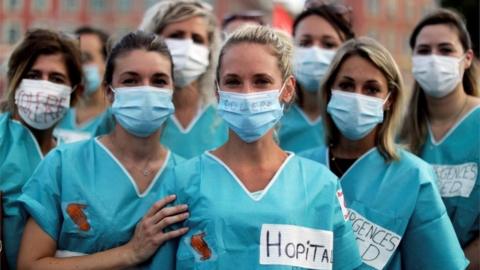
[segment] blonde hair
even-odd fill
[[[208,28],[207,30],[209,43],[208,47],[210,52],[209,61],[209,66],[204,74],[198,79],[203,103],[207,104],[215,102],[213,73],[216,66],[217,53],[220,41],[216,18],[212,12],[211,6],[198,0],[163,0],[149,8],[145,13],[143,20],[139,26],[139,30],[154,33],[160,35],[167,25],[195,17],[202,17],[206,20]]]
[[[240,43],[251,43],[269,46],[273,54],[277,59],[279,69],[282,75],[282,80],[285,80],[293,75],[292,59],[293,53],[293,47],[291,39],[286,33],[276,30],[266,26],[247,25],[238,29],[228,36],[220,51],[216,75],[218,80],[220,76],[220,72],[222,63],[222,57],[229,48]]]
[[[401,138],[408,146],[411,151],[416,154],[420,153],[427,137],[428,129],[427,127],[428,115],[426,99],[425,95],[419,84],[415,80],[413,88],[410,108],[401,134]],[[460,42],[465,52],[472,48],[471,40],[465,24],[461,16],[457,13],[448,9],[439,9],[428,15],[421,20],[414,29],[410,38],[410,46],[412,50],[415,48],[417,38],[421,30],[425,27],[431,25],[444,24],[454,28],[456,31]],[[469,68],[465,70],[462,81],[465,93],[471,96],[479,97],[479,83],[478,76],[480,75],[478,71],[478,64],[474,58]]]
[[[327,106],[331,96],[332,87],[342,65],[349,57],[358,56],[370,62],[382,72],[386,79],[388,84],[389,98],[391,105],[389,109],[384,112],[384,122],[380,123],[375,143],[384,159],[388,162],[399,159],[395,142],[398,127],[400,127],[403,115],[405,95],[402,77],[398,67],[394,59],[388,51],[379,43],[373,39],[366,37],[361,37],[356,39],[352,39],[343,44],[338,50],[326,74],[321,90],[321,104],[323,121],[325,126],[325,137],[327,145],[334,145],[338,144],[340,136],[340,132],[333,122],[331,117],[327,112]]]

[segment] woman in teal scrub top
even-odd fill
[[[415,28],[410,39],[410,45],[413,51],[413,73],[415,80],[412,99],[403,134],[405,139],[411,150],[433,166],[437,175],[437,184],[460,243],[471,263],[470,269],[480,269],[480,242],[479,238],[480,222],[480,178],[479,174],[480,158],[480,111],[479,72],[472,48],[472,43],[464,22],[458,14],[449,10],[441,9],[430,14],[421,20]]]
[[[168,243],[177,249],[175,261],[177,269],[352,269],[361,263],[351,228],[351,224],[345,220],[342,193],[336,177],[320,164],[297,156],[293,153],[283,151],[276,143],[273,136],[274,127],[283,114],[284,105],[292,101],[294,94],[295,81],[293,77],[291,62],[292,46],[287,36],[265,26],[248,26],[231,33],[221,51],[217,75],[218,81],[219,113],[230,127],[229,139],[223,146],[188,161],[176,168],[174,177],[166,183],[171,191],[176,193],[178,202],[189,204],[190,218],[183,224],[191,229],[175,243]],[[153,260],[151,269],[161,269],[171,252],[162,247]]]
[[[468,263],[462,251],[435,184],[435,176],[432,168],[425,162],[397,146],[394,141],[403,113],[405,92],[399,70],[393,58],[385,48],[373,39],[364,37],[346,42],[338,51],[325,78],[325,83],[322,87],[322,106],[328,145],[305,152],[304,156],[325,164],[340,178],[348,213],[363,261],[362,269],[464,269]]]
[[[174,200],[174,196],[167,196],[163,191],[163,182],[171,178],[172,168],[182,160],[159,143],[162,123],[174,111],[171,99],[173,86],[171,57],[165,43],[155,35],[138,32],[128,34],[115,45],[110,54],[107,63],[104,82],[110,93],[112,101],[112,112],[116,120],[115,129],[108,135],[59,147],[50,153],[39,166],[25,186],[19,199],[30,216],[23,235],[18,262],[19,269],[124,269],[134,267],[149,258],[163,242],[186,232],[186,227],[164,233],[163,228],[187,217],[186,206],[163,207]]]
[[[51,30],[38,29],[27,32],[24,38],[14,50],[11,55],[8,64],[7,81],[7,98],[2,105],[0,117],[0,189],[3,193],[3,205],[4,209],[3,228],[4,243],[2,243],[3,250],[6,254],[7,262],[9,269],[16,269],[17,254],[21,237],[26,220],[26,216],[17,200],[23,186],[31,175],[45,154],[55,147],[57,143],[52,134],[55,124],[59,122],[65,114],[70,105],[74,103],[81,91],[82,70],[78,44],[72,39]]]
[[[297,100],[288,110],[280,122],[278,134],[280,145],[284,150],[298,152],[320,146],[324,144],[324,131],[320,113],[321,109],[319,101],[321,82],[337,49],[346,41],[354,37],[353,30],[350,21],[350,10],[345,6],[338,4],[332,4],[309,7],[296,17],[293,26],[293,33],[295,45],[294,60],[294,72],[297,83]]]
[[[215,17],[210,6],[202,1],[198,0],[162,0],[146,11],[144,19],[139,28],[144,31],[155,33],[164,38],[171,52],[174,64],[175,86],[173,96],[173,102],[175,106],[175,114],[168,118],[160,139],[162,143],[176,153],[187,159],[201,154],[205,151],[215,148],[223,144],[227,139],[228,134],[226,125],[217,114],[214,93],[214,72],[219,41],[219,32]]]

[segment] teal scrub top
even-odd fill
[[[400,160],[386,163],[377,148],[373,148],[357,160],[340,179],[349,213],[348,218],[352,223],[354,233],[357,239],[357,243],[364,263],[360,269],[430,269],[440,270],[465,269],[468,263],[456,237],[452,226],[435,184],[435,175],[432,168],[425,162],[412,154],[398,148]],[[300,154],[330,167],[328,149],[323,146]]]
[[[156,201],[164,198],[163,182],[167,179],[172,177],[172,168],[184,159],[169,152],[162,168],[158,171],[150,185],[144,192],[140,193],[135,182],[127,171],[113,155],[96,137],[89,140],[65,145],[54,150],[48,154],[24,187],[23,192],[19,199],[23,207],[37,223],[57,244],[57,251],[64,253],[90,254],[110,249],[125,244],[131,239],[136,225]]]
[[[3,229],[4,243],[2,243],[5,248],[7,263],[10,269],[16,269],[16,262],[20,242],[26,220],[26,213],[22,211],[21,205],[17,200],[21,193],[21,189],[42,159],[43,155],[37,142],[30,130],[19,122],[12,119],[10,113],[0,114],[0,189],[3,193]]]
[[[70,108],[67,112],[63,119],[59,122],[54,130],[54,135],[60,143],[70,143],[82,140],[86,140],[97,136],[104,135],[110,132],[114,128],[114,123],[110,108],[96,117],[80,125],[77,124],[76,119],[76,112],[75,108]]]
[[[189,227],[189,231],[176,242],[172,241],[160,248],[153,260],[150,269],[172,269],[175,264],[177,269],[351,269],[361,264],[360,258],[350,224],[345,218],[346,209],[342,208],[341,190],[336,177],[323,166],[312,161],[297,157],[292,152],[260,195],[248,191],[227,165],[209,152],[190,160],[175,168],[174,178],[169,179],[166,185],[177,197],[176,203],[188,203],[190,216],[183,226]],[[176,249],[175,263],[171,261]]]
[[[298,105],[294,104],[288,111],[286,111],[284,116],[280,121],[278,133],[280,146],[283,149],[288,151],[299,152],[324,145],[324,129],[322,121],[320,117],[314,121],[310,120],[309,118]]]
[[[160,139],[161,143],[177,154],[188,159],[202,154],[204,151],[216,148],[224,144],[228,138],[228,128],[224,121],[216,114],[216,109],[213,104],[202,109],[186,129],[182,127],[174,115],[170,116],[167,120]]]
[[[433,165],[437,176],[437,182],[440,193],[447,209],[448,214],[452,222],[461,245],[464,247],[468,246],[474,239],[478,238],[480,226],[480,183],[478,170],[480,165],[480,106],[477,106],[466,115],[439,141],[435,140],[430,130],[427,138],[420,155],[421,158]]]

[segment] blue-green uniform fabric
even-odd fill
[[[21,189],[42,159],[42,155],[38,144],[32,133],[23,125],[19,122],[12,119],[10,113],[0,114],[0,189],[3,193],[3,231],[4,241],[3,245],[5,248],[9,269],[16,269],[16,262],[19,245],[26,220],[26,214],[22,211],[20,203],[17,200],[21,193]]]
[[[420,157],[434,166],[438,179],[438,185],[449,216],[452,222],[461,245],[465,247],[479,235],[480,223],[479,224],[480,212],[480,183],[478,170],[480,165],[480,106],[474,109],[463,118],[461,122],[446,135],[442,141],[435,143],[430,131],[421,152]],[[466,192],[459,192],[462,188]]]
[[[188,159],[202,154],[204,151],[216,148],[225,143],[228,137],[228,128],[224,121],[217,115],[216,108],[212,105],[211,105],[203,109],[197,117],[196,121],[191,123],[191,126],[186,130],[180,128],[173,115],[167,119],[160,139],[161,143],[177,154]]]
[[[96,117],[80,125],[76,124],[76,112],[75,108],[70,108],[67,112],[63,119],[58,123],[54,131],[54,135],[60,143],[69,143],[81,140],[84,140],[109,133],[114,127],[114,123],[110,107],[102,113]]]
[[[450,221],[435,184],[435,175],[432,168],[426,162],[399,148],[400,160],[386,163],[378,150],[373,148],[354,163],[350,168],[340,179],[349,215],[360,249],[360,253],[364,260],[363,269],[372,269],[371,265],[385,265],[384,269],[465,269],[468,263],[459,244]],[[328,150],[325,146],[313,149],[299,154],[328,166]],[[383,242],[378,240],[388,239]]]
[[[310,121],[308,118],[299,106],[295,104],[287,111],[285,113],[284,117],[280,120],[278,135],[281,148],[288,151],[292,151],[297,153],[306,150],[318,147],[324,144],[324,128],[320,117],[317,121]]]
[[[314,162],[296,156],[292,153],[266,189],[261,197],[255,200],[223,163],[208,152],[175,167],[175,177],[167,181],[172,193],[177,194],[176,203],[185,203],[189,205],[190,218],[182,225],[189,227],[189,231],[175,243],[171,241],[159,250],[154,258],[150,269],[166,269],[165,264],[170,265],[172,246],[178,246],[176,254],[176,269],[303,269],[298,267],[282,265],[260,265],[259,260],[261,227],[265,224],[288,224],[333,232],[333,269],[351,269],[361,264],[359,255],[349,222],[345,221],[339,201],[336,195],[339,185],[336,177],[323,166]],[[200,232],[206,233],[204,238],[212,253],[211,259],[202,261],[190,244],[191,236]]]
[[[154,203],[164,197],[163,187],[163,181],[172,177],[173,167],[184,160],[171,152],[148,189],[140,193],[127,171],[95,137],[89,140],[65,145],[52,151],[48,154],[24,187],[23,192],[19,199],[26,210],[39,225],[57,244],[57,250],[76,252],[90,254],[113,248],[125,244],[131,239],[136,225]],[[90,226],[89,230],[82,230],[72,219],[66,210],[70,204],[84,204],[83,212],[87,219]]]

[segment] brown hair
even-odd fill
[[[425,142],[428,131],[427,128],[427,108],[425,95],[418,83],[414,82],[410,106],[404,126],[401,135],[402,140],[407,143],[411,151],[417,154],[420,153]],[[465,53],[472,48],[471,39],[463,19],[458,13],[448,9],[439,9],[423,18],[416,26],[413,31],[409,43],[412,50],[414,49],[418,35],[424,27],[432,25],[444,24],[449,26],[456,30],[460,42]],[[465,72],[462,81],[464,89],[467,95],[475,96],[479,97],[478,80],[478,64],[473,60],[471,65]]]
[[[83,74],[82,69],[81,56],[78,43],[75,39],[71,38],[64,34],[50,30],[42,29],[35,29],[27,32],[24,38],[14,50],[10,57],[8,62],[7,81],[7,96],[0,106],[0,110],[13,113],[15,110],[15,93],[22,80],[31,69],[40,55],[45,55],[62,54],[70,81],[72,88],[82,83]],[[77,97],[77,93],[73,90],[71,98],[71,104],[75,104]]]
[[[389,110],[384,111],[384,119],[383,123],[379,124],[379,129],[376,140],[376,145],[379,151],[386,161],[396,160],[399,158],[395,143],[397,133],[397,129],[401,123],[404,106],[405,92],[400,71],[394,59],[388,51],[379,43],[373,39],[366,37],[359,38],[350,40],[343,44],[338,50],[325,76],[324,83],[321,89],[321,100],[322,116],[325,127],[325,138],[327,145],[334,145],[338,144],[340,136],[340,132],[327,112],[327,106],[331,96],[332,87],[341,67],[347,59],[353,56],[359,56],[368,61],[378,68],[386,78],[390,95],[389,98],[392,102]]]
[[[137,31],[135,32],[131,32],[127,34],[118,41],[113,47],[109,54],[106,64],[104,79],[104,83],[108,85],[112,83],[113,74],[115,69],[115,60],[119,57],[126,54],[131,51],[136,50],[145,50],[149,52],[156,52],[170,60],[171,66],[171,77],[173,83],[173,63],[172,58],[167,46],[162,38],[154,34],[141,31]]]

